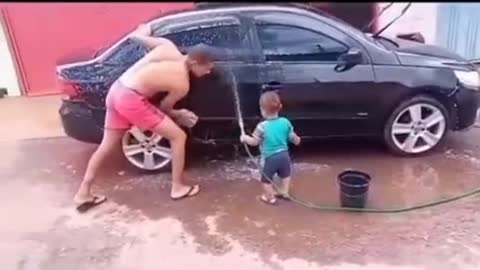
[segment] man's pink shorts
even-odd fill
[[[129,129],[133,124],[143,130],[150,130],[162,122],[166,115],[149,102],[148,98],[135,90],[124,86],[118,81],[111,86],[106,98],[106,108],[105,129]]]

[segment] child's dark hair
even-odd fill
[[[270,91],[263,93],[260,98],[260,106],[265,112],[269,114],[273,114],[277,113],[281,110],[282,106],[282,104],[279,96],[276,92]]]

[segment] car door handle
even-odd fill
[[[277,91],[282,89],[283,87],[283,85],[279,83],[267,83],[262,85],[262,90],[263,92],[270,91]]]

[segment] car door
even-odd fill
[[[251,32],[250,24],[237,17],[228,16],[217,18],[204,19],[200,21],[190,20],[188,24],[184,23],[176,27],[170,26],[170,33],[161,35],[173,41],[181,50],[186,50],[190,47],[202,43],[214,48],[220,59],[215,64],[215,71],[209,76],[199,79],[193,79],[191,83],[191,92],[188,98],[189,107],[204,121],[208,121],[211,126],[213,121],[219,124],[216,130],[227,128],[238,127],[237,121],[234,91],[238,91],[243,118],[250,122],[257,120],[258,114],[258,102],[260,91],[257,68],[253,63],[255,57],[252,53]],[[225,126],[225,121],[230,124]]]
[[[369,61],[368,55],[361,45],[345,33],[326,23],[310,17],[288,13],[269,13],[265,15],[258,15],[254,17],[258,45],[263,55],[264,60],[260,73],[264,91],[274,90],[279,92],[284,106],[282,114],[292,120],[299,132],[305,137],[359,135],[365,134],[371,131],[369,120],[370,113],[375,104],[371,94],[374,78],[373,68]],[[346,66],[339,58],[351,51],[359,51],[361,55],[361,62],[352,66]]]

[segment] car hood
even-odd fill
[[[479,72],[480,70],[480,59],[474,59],[470,61],[475,67]]]
[[[465,58],[449,50],[438,46],[422,44],[423,43],[396,38],[397,39],[391,39],[399,45],[394,51],[397,55],[399,60],[402,65],[416,66],[446,68],[473,69],[473,65]]]

